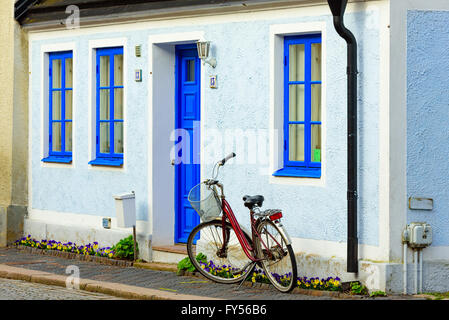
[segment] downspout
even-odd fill
[[[348,172],[347,177],[347,200],[348,216],[347,220],[348,224],[347,237],[347,272],[358,273],[358,248],[357,225],[357,198],[358,200],[357,190],[357,111],[357,42],[353,33],[344,26],[343,16],[347,5],[348,0],[327,0],[333,15],[334,26],[337,32],[347,43],[347,73],[348,77],[347,82],[347,140],[347,168]]]

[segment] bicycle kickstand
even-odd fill
[[[251,262],[249,266],[250,268],[250,272],[249,270],[248,274],[252,274],[251,273],[255,267],[257,263],[258,262],[252,262],[252,264]],[[241,282],[237,289],[238,291],[246,279],[246,277],[244,277],[244,278]],[[246,269],[245,267],[244,269]]]

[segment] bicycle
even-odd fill
[[[232,153],[215,164],[212,171],[212,179],[205,180],[191,189],[188,196],[189,202],[201,218],[202,222],[192,230],[188,238],[187,245],[188,256],[195,267],[202,275],[213,281],[221,283],[240,283],[239,289],[245,280],[252,278],[251,273],[257,266],[262,267],[263,271],[257,270],[256,275],[264,280],[268,279],[280,292],[290,292],[294,287],[297,280],[297,268],[296,261],[290,238],[281,222],[282,211],[278,209],[261,210],[264,199],[262,195],[243,197],[244,205],[249,209],[251,229],[250,233],[240,226],[223,192],[223,184],[216,180],[220,168],[230,159],[236,156]]]

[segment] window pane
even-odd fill
[[[52,120],[61,120],[61,103],[62,105],[61,96],[61,91],[53,91],[52,94]]]
[[[289,121],[304,121],[305,113],[304,106],[305,102],[304,91],[304,85],[289,85]]]
[[[109,120],[110,118],[110,90],[108,89],[101,89],[100,92],[100,120]]]
[[[321,43],[313,43],[311,46],[311,59],[312,59],[311,63],[312,67],[311,74],[311,80],[314,81],[321,81]]]
[[[115,89],[114,90],[114,119],[119,120],[123,120],[123,89],[121,88],[117,88]]]
[[[304,153],[305,150],[304,145],[305,138],[304,135],[304,125],[289,125],[289,161],[304,161],[305,158]]]
[[[66,90],[65,93],[65,119],[67,120],[71,120],[72,118],[72,103],[73,105],[72,98],[72,90]]]
[[[73,60],[72,58],[68,58],[66,59],[65,60],[65,88],[72,88],[73,84],[73,69],[72,71]]]
[[[123,153],[123,122],[115,122],[114,125],[114,153]]]
[[[314,162],[321,162],[321,125],[311,125],[311,161]]]
[[[72,122],[66,122],[65,125],[65,151],[67,152],[71,152],[72,150]]]
[[[321,84],[312,84],[311,87],[312,96],[311,97],[311,121],[321,121]]]
[[[110,60],[109,56],[100,56],[100,86],[103,87],[109,87],[110,85]]]
[[[123,84],[123,55],[121,54],[119,55],[114,55],[114,86],[122,86]]]
[[[305,48],[304,44],[299,44],[295,45],[289,45],[289,81],[304,81],[305,77],[304,67],[305,65]]]
[[[53,122],[52,125],[52,151],[55,151],[60,152],[61,150],[61,141],[62,143],[61,135],[62,137],[61,128],[61,123],[59,122]]]
[[[100,122],[100,142],[99,140],[100,146],[99,145],[100,153],[110,153],[110,137],[109,122]]]
[[[61,59],[54,59],[56,60],[52,60],[52,72],[51,70],[52,76],[52,88],[61,88],[62,76],[62,64]]]
[[[186,63],[186,81],[191,81],[191,82],[195,81],[195,60],[187,60]]]

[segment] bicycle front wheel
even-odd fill
[[[261,236],[256,238],[256,248],[257,256],[261,261],[262,266],[264,270],[265,275],[275,287],[277,289],[282,292],[289,292],[294,288],[297,281],[297,268],[295,256],[292,247],[284,236],[280,231],[278,226],[270,220],[263,220],[257,227],[257,232]]]
[[[221,283],[235,283],[243,280],[251,270],[249,269],[250,261],[243,250],[234,230],[229,223],[225,223],[224,234],[223,229],[222,221],[218,220],[202,223],[193,229],[189,236],[187,244],[187,249],[190,260],[197,270],[208,279]],[[244,235],[252,246],[252,242],[247,234]]]

